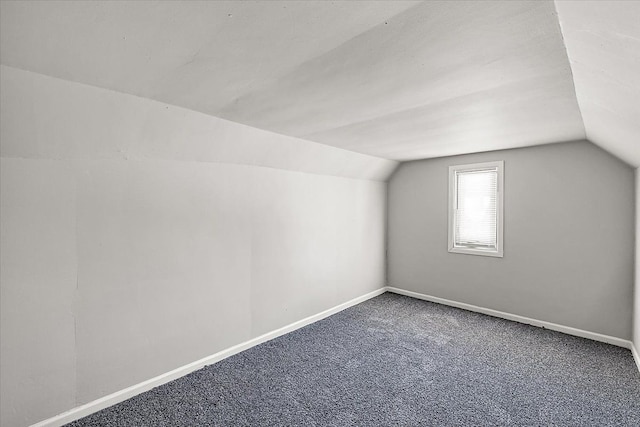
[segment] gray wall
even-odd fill
[[[396,163],[261,131],[156,102],[4,67],[1,73],[1,278],[1,425],[23,426],[55,415],[378,289],[384,285],[386,178]]]
[[[635,248],[635,278],[634,301],[634,316],[633,339],[634,344],[637,351],[640,351],[640,168],[635,171],[636,179],[636,217],[635,240],[636,245]]]
[[[388,284],[403,289],[630,340],[632,332],[632,309],[634,234],[634,169],[588,142],[576,142],[409,162],[401,165],[389,182],[388,211]],[[504,258],[447,253],[447,229],[448,165],[505,160],[505,189]]]

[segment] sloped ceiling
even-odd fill
[[[578,102],[584,122],[587,138],[635,166],[640,166],[640,1],[557,1],[557,9],[573,73]]]
[[[637,95],[616,106],[615,114],[603,115],[589,106],[593,96],[588,90],[603,91],[584,78],[576,71],[577,98],[569,58],[575,65],[585,60],[571,54],[572,36],[567,36],[568,56],[553,1],[403,2],[67,2],[1,2],[0,61],[5,65],[149,98],[267,130],[385,158],[407,160],[582,139],[586,135],[629,162],[639,164],[632,141],[640,136],[632,120],[638,110]],[[637,30],[627,28],[628,50],[619,52],[616,80],[637,82]],[[559,5],[563,26],[580,33],[584,11],[579,7]],[[610,20],[599,21],[601,34],[620,24],[613,14]],[[607,91],[596,104],[618,102]],[[583,124],[580,107],[588,106]],[[628,125],[607,130],[622,121]],[[589,39],[574,37],[588,45]]]

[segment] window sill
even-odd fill
[[[503,258],[503,252],[501,249],[495,250],[487,250],[479,249],[464,247],[452,247],[448,249],[450,253],[457,253],[462,254],[482,256],[495,257]]]

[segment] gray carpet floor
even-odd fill
[[[386,293],[313,324],[253,348],[70,424],[76,426],[459,426],[640,426],[640,376],[629,350],[560,333],[393,294]]]

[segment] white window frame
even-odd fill
[[[449,220],[448,231],[448,252],[455,253],[495,257],[503,257],[504,205],[504,161],[495,161],[480,163],[450,166],[449,169],[449,209],[448,216]],[[455,216],[457,196],[457,183],[456,174],[460,172],[466,172],[484,170],[488,170],[493,169],[497,170],[497,212],[496,249],[491,249],[475,247],[468,245],[455,245],[456,214]]]

